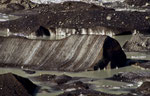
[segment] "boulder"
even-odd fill
[[[106,79],[119,81],[123,82],[136,83],[139,81],[144,81],[150,79],[150,72],[144,71],[139,71],[135,72],[127,72],[121,73],[123,72],[114,75],[113,77],[109,78]]]
[[[26,69],[21,70],[28,74],[35,74],[37,72],[32,70]]]
[[[150,89],[149,85],[150,87],[150,82],[149,81],[145,81],[144,83],[143,81],[143,84],[135,90],[137,93],[142,94],[146,94],[143,96],[147,95],[146,96],[150,95]]]
[[[72,78],[72,77],[65,75],[60,75],[62,76],[57,76],[55,79],[55,83],[56,81],[58,85],[64,84],[65,83],[73,79]]]
[[[55,89],[68,91],[72,90],[83,89],[84,90],[85,89],[89,89],[89,85],[91,84],[84,83],[81,81],[77,81],[73,82],[61,85],[53,87],[55,88]]]
[[[0,37],[1,46],[0,47],[0,66],[5,66],[24,67],[28,67],[32,69],[54,70],[65,71],[77,71],[92,70],[100,68],[102,69],[108,65],[108,62],[111,66],[111,68],[122,67],[127,66],[126,63],[126,56],[121,47],[119,43],[114,39],[108,36],[96,35],[73,35],[71,36],[61,40],[55,40],[49,41],[51,40],[34,40],[16,37]]]
[[[69,91],[81,89],[91,89],[95,87],[96,85],[89,84],[86,82],[91,82],[98,79],[93,78],[79,77],[73,77],[66,75],[62,74],[64,75],[58,75],[60,76],[56,75],[46,74],[41,74],[43,75],[35,76],[31,76],[30,79],[34,81],[39,82],[44,86],[50,86],[52,90],[57,91],[63,90],[64,91]],[[40,89],[39,92],[45,91],[48,92],[51,90],[48,91],[47,89]]]
[[[36,81],[45,82],[49,81],[54,82],[56,82],[54,80],[56,77],[56,75],[46,74],[42,74],[39,76],[32,77],[30,78]]]
[[[137,63],[135,63],[135,66],[138,66],[145,69],[150,69],[150,60],[149,62]]]
[[[36,90],[37,86],[33,84],[30,80],[27,79],[11,73],[7,73],[5,74],[1,74],[0,77],[0,92],[1,96],[33,96]]]
[[[72,80],[72,77],[66,75],[62,75],[58,76],[49,74],[43,74],[39,76],[32,77],[30,78],[36,81],[47,82],[55,83],[57,85],[61,85],[68,82],[68,81]]]

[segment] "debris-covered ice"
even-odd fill
[[[39,3],[59,3],[67,1],[77,1],[90,2],[101,2],[105,3],[110,2],[117,2],[115,1],[123,2],[125,0],[31,0],[32,2]]]

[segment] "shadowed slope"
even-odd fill
[[[7,74],[0,75],[0,89],[1,87],[0,92],[0,96],[33,96],[33,94],[35,90],[37,87],[37,86],[32,83],[32,82],[25,78],[15,75],[11,73],[7,73]]]

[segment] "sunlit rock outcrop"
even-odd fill
[[[133,35],[131,39],[126,42],[123,47],[126,51],[140,52],[144,52],[149,54],[150,52],[150,36],[149,35],[136,33],[136,34]]]
[[[0,56],[1,54],[0,61],[0,66],[7,66],[24,67],[28,67],[34,69],[54,70],[67,71],[74,71],[95,70],[99,68],[101,68],[102,69],[108,65],[108,63],[110,64],[112,68],[121,67],[126,66],[126,56],[122,50],[118,42],[115,40],[107,36],[97,35],[74,35],[67,38],[61,40],[51,41],[37,40],[33,40],[21,38],[0,37],[1,46],[0,47]]]

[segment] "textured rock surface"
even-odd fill
[[[62,75],[58,76],[49,74],[41,74],[43,75],[32,77],[30,77],[31,79],[35,81],[39,81],[42,82],[43,85],[48,86],[52,86],[50,87],[54,90],[58,90],[56,91],[60,90],[64,90],[65,91],[70,90],[85,89],[89,89],[89,85],[91,84],[83,83],[82,78],[83,80],[83,77],[71,77],[66,75]],[[84,78],[84,79],[88,81],[89,80],[90,82],[89,78]],[[39,90],[42,91],[42,90],[43,89]]]
[[[89,4],[81,2],[66,2],[58,4],[41,5],[38,7],[29,10],[19,11],[18,11],[12,14],[22,16],[24,16],[16,20],[4,22],[0,22],[0,26],[2,30],[3,29],[9,28],[11,32],[19,33],[21,34],[28,35],[35,34],[35,33],[41,26],[53,33],[61,32],[59,30],[61,29],[63,31],[62,29],[67,30],[71,30],[76,33],[90,33],[90,31],[94,31],[92,32],[96,34],[96,32],[101,33],[108,32],[106,31],[111,32],[115,34],[120,34],[128,32],[132,32],[134,29],[141,30],[145,30],[149,29],[149,25],[150,17],[149,19],[150,13],[148,12],[128,12],[116,11],[113,9],[106,8],[92,4]]]
[[[3,96],[33,96],[34,93],[36,88],[38,87],[32,83],[32,82],[25,78],[15,75],[11,73],[6,73],[8,74],[4,74],[0,75],[0,95]]]
[[[149,81],[145,81],[147,82],[144,82],[141,86],[136,89],[132,90],[130,93],[117,95],[104,93],[102,92],[89,89],[84,89],[71,91],[69,92],[64,92],[63,94],[57,95],[60,96],[78,96],[82,95],[85,96],[83,95],[88,96],[135,96],[135,94],[138,96],[149,96],[150,94],[150,90],[149,85],[150,87],[150,82]]]
[[[37,72],[32,70],[26,69],[21,70],[28,74],[35,74]]]
[[[135,6],[141,6],[145,5],[150,4],[150,1],[148,0],[125,0],[124,2],[130,5]]]
[[[64,84],[65,83],[73,79],[72,78],[72,77],[66,75],[62,75],[58,76],[49,74],[43,74],[39,76],[32,77],[30,78],[36,81],[46,82],[50,81],[52,83],[56,83],[58,85]]]
[[[150,69],[150,62],[144,62],[142,63],[136,63],[135,66],[138,66],[145,69]]]
[[[79,95],[83,96],[81,95],[86,96],[116,96],[118,95],[108,94],[104,93],[93,90],[86,90],[80,89],[82,90],[77,90],[69,92],[64,92],[64,93],[57,96],[81,96]]]
[[[145,81],[147,82],[144,82],[141,86],[136,89],[136,92],[140,94],[146,94],[143,96],[147,95],[146,96],[150,95],[150,89],[149,85],[150,87],[150,82],[149,81]]]
[[[35,7],[36,6],[38,5],[33,3],[29,0],[1,0],[0,3],[0,11],[3,12],[9,12],[7,13],[17,11],[19,10],[30,9]]]
[[[87,89],[89,89],[89,85],[91,84],[84,83],[81,81],[76,81],[74,82],[73,82],[61,85],[55,86],[54,88],[58,90],[62,90],[62,89],[67,91],[67,90],[71,89],[75,90],[80,89],[84,89],[82,90]]]
[[[114,80],[126,82],[132,82],[137,83],[139,81],[143,81],[147,79],[148,81],[150,78],[150,72],[144,71],[140,71],[136,72],[129,72],[119,73],[108,79]]]
[[[133,35],[131,39],[124,44],[123,48],[127,51],[143,52],[149,53],[150,49],[150,36],[148,36],[141,34],[137,34]]]
[[[107,36],[97,35],[74,35],[69,37],[62,40],[52,41],[36,40],[32,40],[21,38],[10,38],[0,37],[1,46],[0,47],[0,56],[1,54],[0,61],[0,66],[19,66],[32,68],[37,69],[52,70],[73,71],[93,70],[94,67],[99,68],[105,68],[110,61],[112,69],[113,68],[126,66],[126,56],[122,50],[118,42],[115,40]]]

